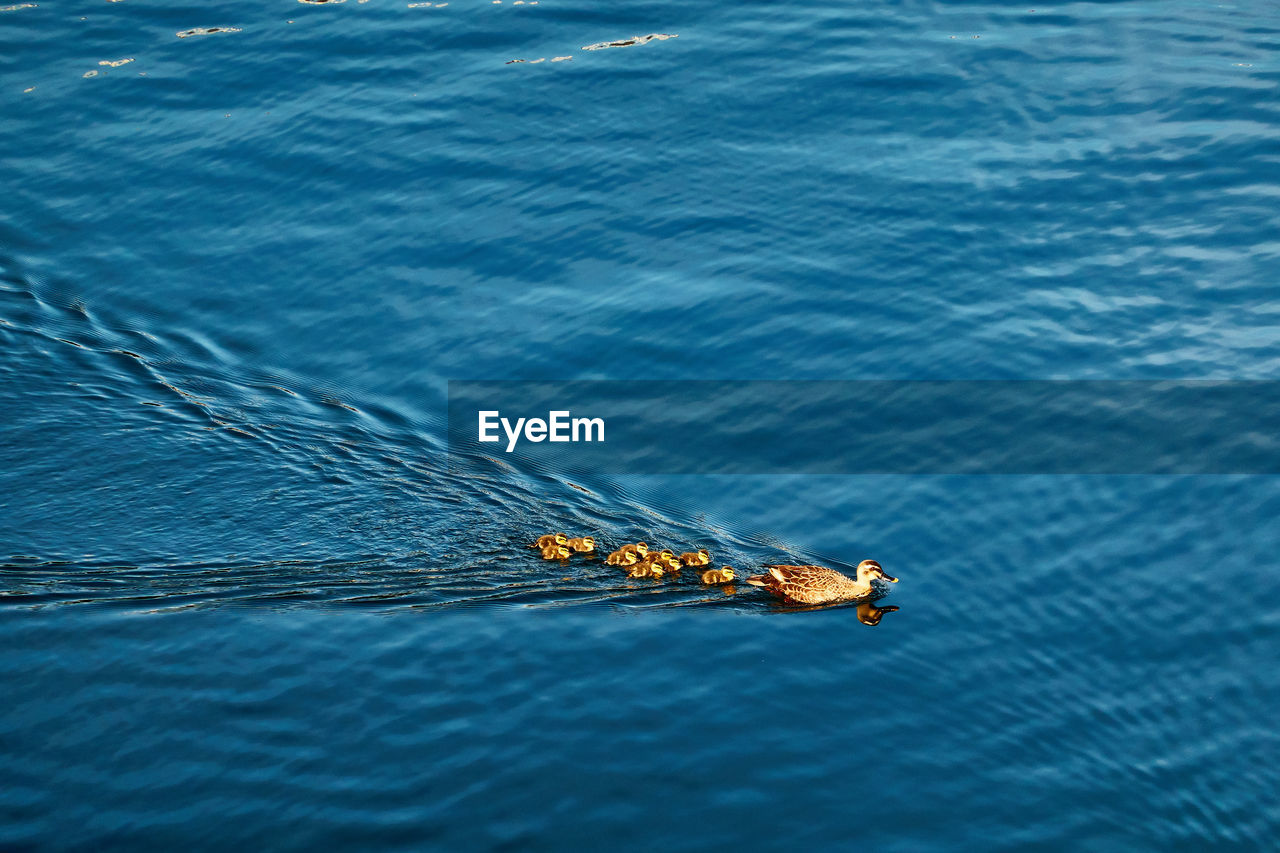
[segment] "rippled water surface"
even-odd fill
[[[1280,482],[1267,476],[568,476],[481,459],[451,466],[445,456],[448,379],[762,379],[1275,378],[1280,367],[1280,11],[1267,4],[1187,2],[1016,3],[510,2],[83,2],[0,6],[0,674],[0,848],[274,847],[575,848],[1250,850],[1280,847],[1280,738],[1271,719],[1280,703]],[[878,627],[847,607],[795,612],[746,585],[628,579],[599,560],[541,561],[523,545],[547,530],[711,549],[718,564],[879,561],[901,580]]]

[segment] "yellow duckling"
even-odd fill
[[[568,539],[566,545],[572,550],[577,553],[594,553],[595,549],[595,541],[593,537],[589,536],[585,537],[579,537]]]
[[[605,562],[605,565],[614,566],[633,566],[640,562],[640,557],[637,557],[635,551],[614,551]]]
[[[606,565],[623,566],[627,566],[632,565],[640,561],[641,557],[633,550],[629,551],[620,549],[610,554],[606,559]]]
[[[695,552],[688,552],[680,554],[680,559],[686,566],[708,566],[711,562],[709,551],[705,549],[701,549]]]
[[[638,558],[642,558],[646,556],[648,552],[648,545],[642,541],[638,543],[628,544],[622,546],[610,555],[611,558],[615,557],[619,558],[619,561],[612,564],[622,565],[625,564],[620,561],[623,554],[629,553],[633,554]]]
[[[671,555],[664,557],[661,552],[650,551],[641,562],[650,564],[652,566],[667,572],[672,572],[680,570],[683,566],[679,559],[669,552],[665,552]]]
[[[550,545],[566,546],[569,541],[565,533],[555,533],[541,536],[537,540],[535,544],[528,547],[543,550]]]
[[[735,578],[735,572],[733,567],[725,566],[718,570],[709,570],[703,573],[701,577],[702,582],[709,585],[725,583],[731,581]]]
[[[628,573],[628,577],[633,578],[661,578],[664,573],[663,568],[649,561],[639,563],[632,567]]]
[[[542,558],[546,560],[568,559],[571,553],[567,546],[553,543],[543,549],[541,553]]]
[[[656,552],[652,551],[648,553],[657,559],[664,562],[670,561],[674,557],[674,553],[669,549],[662,549]]]

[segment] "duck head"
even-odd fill
[[[898,583],[898,578],[888,575],[877,561],[868,559],[859,563],[857,569],[857,578],[860,583],[867,583],[874,579],[880,579],[892,583]]]

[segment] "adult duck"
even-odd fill
[[[851,578],[831,568],[812,565],[766,565],[767,574],[751,576],[746,579],[747,584],[764,588],[787,601],[808,605],[827,604],[865,598],[875,592],[874,581],[878,579],[897,584],[898,579],[887,574],[876,560],[864,560],[858,564],[856,578]]]

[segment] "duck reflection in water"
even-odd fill
[[[898,606],[892,605],[881,607],[869,601],[865,601],[856,605],[856,616],[862,624],[872,627],[879,625],[885,614],[900,610]],[[820,605],[800,605],[780,601],[771,603],[770,608],[775,613],[794,613],[852,607],[855,606],[852,602],[842,602]]]
[[[857,606],[857,616],[860,622],[866,625],[874,627],[878,625],[885,614],[899,610],[898,606],[889,605],[891,606],[880,607],[870,602],[865,602]]]

